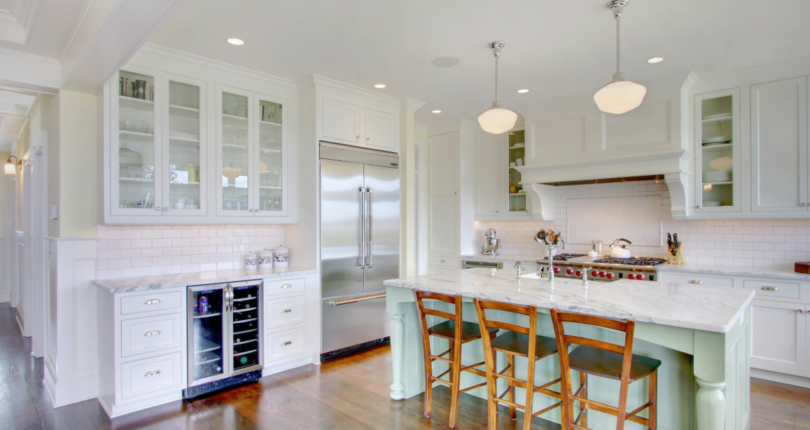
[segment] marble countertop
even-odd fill
[[[270,269],[257,269],[249,270],[245,269],[235,270],[200,272],[122,278],[94,280],[93,284],[103,290],[113,293],[119,293],[150,290],[209,284],[213,283],[232,282],[257,279],[278,278],[314,274],[318,273],[317,269],[312,269],[290,266],[292,267],[274,267]]]
[[[659,271],[685,272],[694,273],[701,273],[715,275],[738,276],[745,276],[769,278],[778,278],[796,281],[810,281],[810,274],[797,273],[791,270],[782,269],[764,268],[741,266],[730,266],[708,265],[695,264],[685,263],[687,264],[676,265],[664,264],[655,267]]]
[[[537,260],[541,260],[545,258],[545,255],[504,255],[490,256],[478,254],[479,255],[471,255],[462,255],[459,257],[463,260],[486,261],[505,262],[516,261],[520,261],[525,264],[535,264]]]
[[[386,280],[384,285],[501,301],[523,305],[531,305],[605,317],[624,319],[683,328],[724,333],[729,332],[742,316],[756,294],[751,290],[661,282],[642,282],[623,280],[607,283],[591,281],[586,289],[580,280],[557,278],[553,286],[546,281],[524,276],[519,282],[513,270],[470,269],[468,270],[444,271],[435,274],[398,279]]]

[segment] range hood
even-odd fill
[[[515,167],[521,173],[523,188],[532,202],[532,217],[542,220],[553,220],[555,209],[555,188],[559,186],[589,183],[613,182],[659,178],[665,181],[669,189],[673,218],[686,218],[691,211],[690,178],[692,172],[693,156],[685,151],[677,151],[608,158],[556,162]]]

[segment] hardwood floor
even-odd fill
[[[0,304],[0,430],[61,429],[73,430],[144,429],[157,430],[206,429],[447,429],[449,391],[444,386],[434,389],[434,410],[432,419],[422,417],[422,396],[399,402],[389,400],[390,370],[390,355],[388,346],[374,348],[352,356],[330,360],[321,366],[307,366],[264,378],[258,383],[241,387],[190,402],[179,401],[110,420],[95,399],[54,410],[42,382],[43,369],[42,360],[30,358],[30,341],[22,337],[14,320],[13,311],[7,304]],[[752,383],[752,430],[810,429],[810,390],[754,379]],[[461,395],[458,430],[486,429],[486,401],[467,395]],[[522,414],[515,423],[509,420],[507,408],[502,408],[504,413],[499,414],[499,429],[515,429],[522,427]],[[538,430],[559,429],[558,425],[535,420],[533,428]]]

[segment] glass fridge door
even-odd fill
[[[227,343],[228,313],[226,309],[227,299],[226,294],[227,284],[218,284],[188,288],[188,348],[189,352],[188,363],[189,386],[197,385],[227,377],[229,373],[227,357],[228,344]]]
[[[235,283],[230,285],[232,301],[232,347],[233,351],[232,362],[232,376],[260,369],[262,362],[261,352],[262,314],[262,300],[261,281],[247,281],[249,282]]]

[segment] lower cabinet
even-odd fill
[[[767,300],[754,300],[752,304],[752,346],[751,367],[775,372],[797,374],[806,374],[808,369],[806,348],[807,344],[807,305]]]

